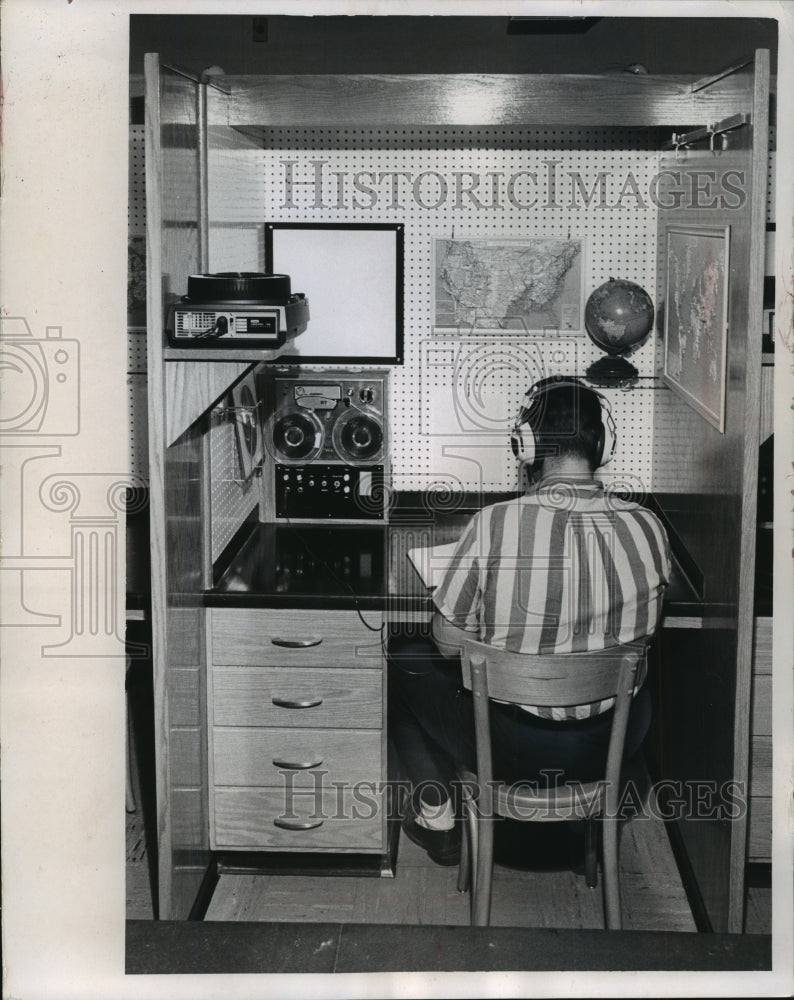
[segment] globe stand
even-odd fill
[[[635,384],[639,376],[638,370],[623,357],[606,355],[589,366],[586,373],[587,380],[596,385],[606,387],[628,387]]]

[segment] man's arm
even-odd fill
[[[438,586],[432,595],[432,600],[438,613],[434,619],[433,631],[435,636],[437,619],[442,623],[438,625],[441,644],[449,644],[449,629],[463,629],[478,632],[479,610],[481,598],[479,582],[479,572],[481,541],[480,526],[481,516],[480,512],[474,515],[458,541],[456,549]],[[445,655],[455,656],[460,643],[458,639],[455,643],[455,651]]]

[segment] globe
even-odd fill
[[[588,369],[588,376],[608,382],[632,380],[637,377],[637,370],[624,359],[629,354],[642,344],[652,329],[654,320],[654,305],[648,293],[640,286],[628,280],[611,278],[591,292],[585,307],[585,327],[592,342],[609,356],[597,362]]]

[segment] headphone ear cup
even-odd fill
[[[608,463],[612,458],[615,452],[617,443],[617,434],[616,427],[609,403],[603,396],[601,399],[601,422],[602,426],[600,451],[601,457],[599,464],[604,465]]]
[[[513,452],[516,457],[523,462],[532,463],[535,458],[535,438],[531,428],[527,424],[515,426],[511,434],[511,447]]]

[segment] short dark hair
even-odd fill
[[[546,457],[571,455],[585,459],[592,472],[599,466],[603,451],[604,433],[601,406],[598,395],[591,389],[576,379],[545,379],[536,386],[544,390],[527,415],[527,421],[535,434],[537,459],[541,460]]]

